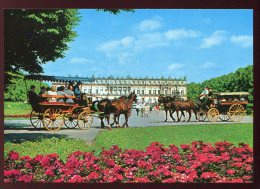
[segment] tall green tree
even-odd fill
[[[80,19],[79,13],[77,9],[43,9],[39,10],[33,9],[9,9],[4,11],[4,40],[5,52],[4,56],[5,66],[5,83],[10,83],[13,76],[12,73],[17,73],[22,70],[31,73],[43,73],[42,65],[50,61],[54,61],[58,58],[63,58],[65,52],[68,48],[68,42],[72,41],[76,34],[76,32],[72,29],[79,23]]]

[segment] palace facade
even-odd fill
[[[112,99],[117,98],[124,95],[128,95],[132,92],[135,91],[139,99],[142,99],[142,101],[150,103],[157,103],[159,95],[173,95],[177,92],[182,97],[180,98],[186,99],[187,90],[186,87],[186,78],[154,78],[134,78],[128,77],[124,78],[104,77],[92,77],[92,81],[88,82],[83,82],[80,90],[90,96],[93,96],[93,100],[103,98],[107,98]],[[55,83],[57,86],[63,83]]]

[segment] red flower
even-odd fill
[[[135,182],[142,183],[146,183],[151,182],[149,178],[147,177],[137,177],[135,180]]]
[[[47,169],[45,172],[46,175],[52,177],[54,176],[54,174],[52,170],[51,169]]]
[[[18,160],[19,158],[19,154],[17,152],[13,151],[11,151],[8,155],[11,160]]]
[[[181,144],[180,146],[183,151],[184,149],[184,151],[189,149],[190,145],[186,144]]]
[[[95,172],[92,172],[87,176],[88,180],[97,179],[99,178],[99,174]]]
[[[210,179],[215,177],[215,174],[211,172],[203,172],[201,176],[201,178],[206,179]]]
[[[176,168],[178,172],[184,172],[186,169],[186,167],[182,166],[177,166]]]
[[[41,166],[43,167],[47,166],[45,167],[50,166],[50,163],[51,159],[48,157],[43,157],[41,161]]]
[[[33,175],[24,175],[17,180],[20,182],[32,182],[33,180]]]

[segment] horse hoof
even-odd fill
[[[166,122],[167,122],[167,120],[163,121]]]

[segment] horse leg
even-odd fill
[[[189,112],[189,117],[188,122],[190,122],[191,116],[191,110],[187,111]]]
[[[111,129],[110,120],[110,114],[106,114],[107,123],[108,123],[107,127]]]
[[[176,111],[174,110],[172,111],[170,111],[170,116],[175,123],[175,120],[173,116],[173,113]]]
[[[167,118],[168,110],[165,110],[166,116],[165,122],[167,122]]]
[[[116,119],[117,119],[118,115],[118,113],[115,113],[114,116],[114,122],[116,123],[116,127],[119,127],[119,125]]]
[[[187,121],[186,120],[185,114],[183,110],[181,112],[181,116],[185,117],[184,118],[183,122]]]
[[[180,121],[179,114],[179,110],[176,110],[178,120],[176,121],[179,122]]]
[[[100,115],[99,117],[101,121],[101,128],[104,128],[105,127],[104,120],[104,115]]]
[[[125,121],[126,127],[129,127],[128,122],[128,118],[130,117],[130,113],[132,112],[128,111],[125,113]]]

